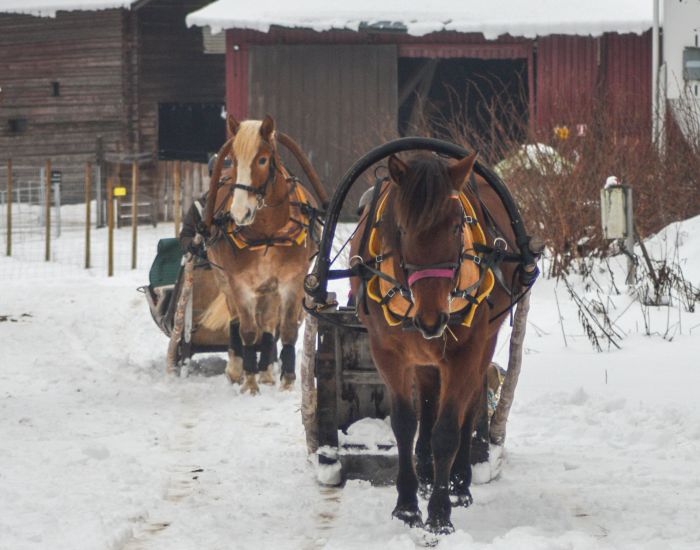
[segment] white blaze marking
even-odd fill
[[[231,215],[236,223],[240,225],[249,209],[254,213],[257,206],[257,200],[255,195],[242,189],[235,189],[233,195],[230,211]],[[238,161],[237,182],[246,185],[252,185],[250,162],[251,158],[246,161]]]

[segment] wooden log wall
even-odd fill
[[[82,198],[85,161],[94,161],[97,137],[102,136],[105,152],[116,153],[130,148],[123,123],[125,107],[123,85],[123,54],[124,10],[106,10],[94,12],[59,12],[55,18],[44,18],[21,15],[0,14],[0,161],[14,158],[16,183],[19,187],[28,179],[38,182],[40,169],[47,158],[51,158],[53,169],[63,171],[64,198],[74,190],[77,199]],[[26,128],[12,132],[11,120],[26,120]]]
[[[101,176],[129,181],[131,159],[138,154],[150,156],[150,162],[141,163],[140,194],[156,198],[159,103],[224,102],[224,55],[203,54],[202,30],[198,28],[188,29],[185,24],[185,15],[206,4],[208,0],[153,0],[137,10],[114,10],[59,12],[55,18],[0,13],[0,163],[13,158],[16,187],[39,180],[39,171],[49,157],[54,169],[63,172],[63,201],[83,201],[84,162],[96,162],[97,139],[101,137],[103,154],[109,160]],[[26,127],[13,132],[10,121],[17,121]],[[113,162],[123,156],[124,164]]]

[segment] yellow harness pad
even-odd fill
[[[260,250],[273,246],[285,246],[302,245],[307,237],[310,220],[308,215],[304,213],[301,205],[310,204],[305,191],[301,185],[294,182],[287,184],[289,188],[288,192],[290,204],[290,217],[287,223],[273,235],[254,238],[245,234],[245,228],[239,228],[232,219],[229,223],[226,232],[231,241],[240,249]],[[269,243],[259,243],[264,239],[270,239]]]
[[[367,283],[367,295],[373,300],[381,304],[386,321],[391,326],[399,325],[405,317],[413,318],[413,303],[398,292],[382,304],[384,299],[393,287],[391,282],[374,274]],[[495,281],[492,270],[488,268],[478,289],[474,289],[471,293],[475,298],[477,303],[473,307],[465,298],[453,297],[450,303],[450,314],[465,311],[460,325],[470,327],[478,306],[492,291]],[[473,251],[473,243],[486,244],[485,234],[475,215],[475,210],[465,194],[461,192],[455,198],[460,200],[466,214],[476,220],[475,224],[464,224],[463,233],[463,251]],[[385,210],[388,192],[382,199],[378,206],[375,219],[369,237],[368,250],[372,258],[390,252],[383,247],[383,240],[379,230],[379,223]],[[461,262],[456,289],[464,291],[478,281],[480,276],[480,270],[476,263],[467,259]],[[396,279],[393,260],[379,262],[377,269],[391,278]]]

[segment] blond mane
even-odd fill
[[[262,138],[260,133],[260,129],[262,125],[262,121],[258,120],[247,120],[241,122],[234,139],[233,146],[233,151],[235,156],[238,161],[252,161],[259,150],[262,142]]]

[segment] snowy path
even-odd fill
[[[264,388],[260,397],[241,396],[221,375],[222,359],[210,358],[200,361],[201,371],[181,380],[163,375],[166,340],[152,323],[144,299],[134,289],[146,279],[145,272],[121,273],[111,281],[93,273],[78,273],[57,279],[48,265],[44,277],[4,281],[0,297],[0,334],[0,549],[170,550],[275,548],[280,549],[411,549],[416,547],[403,526],[389,519],[395,496],[394,488],[377,488],[363,482],[350,482],[342,489],[320,489],[307,458],[299,411],[300,395]],[[540,281],[533,299],[530,329],[522,375],[508,431],[507,461],[500,479],[474,489],[475,505],[453,514],[457,533],[440,543],[440,549],[608,550],[613,549],[700,549],[700,405],[698,401],[700,329],[688,330],[700,322],[697,312],[683,319],[684,333],[671,342],[634,333],[638,321],[631,309],[620,322],[628,333],[621,351],[596,354],[581,336],[572,305],[562,303],[569,347],[564,347],[554,306],[552,281]]]

